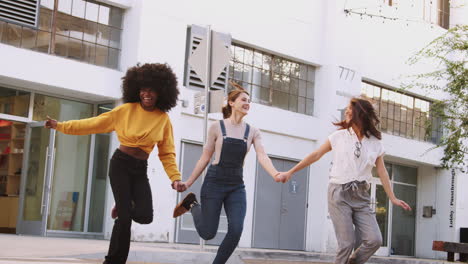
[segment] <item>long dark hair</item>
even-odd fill
[[[229,104],[229,102],[233,102],[243,93],[244,93],[250,96],[248,92],[242,87],[236,83],[231,81],[230,82],[230,83],[235,89],[229,92],[228,96],[227,103],[226,105],[222,107],[223,118],[226,119],[230,117],[232,113],[232,108]]]
[[[351,98],[350,102],[352,113],[352,117],[350,121],[343,120],[332,124],[340,127],[340,129],[347,129],[355,125],[360,129],[359,134],[365,136],[368,138],[372,135],[373,136],[380,140],[382,139],[381,132],[377,128],[377,126],[380,122],[375,110],[371,103],[368,100],[360,98]]]

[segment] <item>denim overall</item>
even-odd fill
[[[197,204],[192,207],[191,211],[198,234],[205,240],[209,240],[215,237],[218,228],[221,211],[223,204],[225,210],[228,222],[228,231],[218,250],[216,257],[213,264],[223,264],[227,261],[238,244],[243,228],[243,224],[246,212],[246,197],[245,186],[243,180],[243,165],[247,150],[247,140],[249,135],[250,127],[247,123],[243,139],[240,139],[227,137],[224,120],[220,120],[220,124],[223,137],[223,141],[219,163],[216,165],[210,165],[201,190],[201,204]]]

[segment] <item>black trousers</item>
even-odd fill
[[[110,163],[109,174],[110,182],[118,214],[113,227],[108,254],[105,258],[105,263],[116,264],[124,264],[128,256],[130,244],[130,236],[132,220],[141,224],[148,224],[152,222],[153,218],[152,196],[147,174],[147,161],[137,159],[117,149],[113,155]]]

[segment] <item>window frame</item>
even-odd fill
[[[315,100],[315,88],[317,66],[303,61],[269,51],[238,41],[231,42],[231,56],[229,62],[229,66],[228,79],[237,83],[247,90],[250,94],[253,102],[282,109],[288,111],[310,116],[314,116]],[[230,85],[228,85],[228,92],[234,88]],[[245,54],[248,54],[248,59],[244,58]],[[236,51],[243,54],[238,56]],[[247,72],[248,77],[244,77]],[[287,87],[283,85],[287,83]],[[278,101],[282,98],[282,102]]]

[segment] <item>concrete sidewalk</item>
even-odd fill
[[[104,256],[108,249],[109,241],[105,240],[64,238],[24,236],[0,234],[0,264],[22,264],[39,263],[62,264],[93,264],[102,263]],[[210,264],[214,258],[217,247],[209,246],[202,248],[198,245],[158,243],[132,242],[128,260],[128,264],[194,264]],[[321,264],[333,262],[334,255],[328,254],[299,251],[273,250],[242,248],[238,248],[230,259],[228,264]],[[378,264],[437,264],[450,263],[445,261],[408,258],[384,257],[373,257],[369,263]]]

